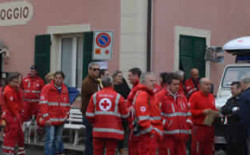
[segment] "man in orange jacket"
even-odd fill
[[[128,107],[132,106],[132,104],[134,97],[136,94],[137,90],[137,86],[139,83],[141,74],[141,70],[138,68],[133,68],[129,70],[128,78],[129,82],[133,85],[133,87],[130,92],[127,98],[127,105]]]
[[[21,74],[17,73],[12,73],[8,78],[8,85],[4,88],[3,99],[4,103],[1,106],[3,107],[3,111],[1,119],[5,122],[6,122],[6,125],[4,131],[5,136],[4,137],[2,149],[3,154],[12,154],[10,155],[17,153],[15,152],[16,144],[18,147],[17,154],[19,155],[23,155],[25,154],[24,147],[24,135],[22,129],[22,110],[23,112],[22,97],[20,87],[18,80]]]
[[[179,90],[180,82],[180,77],[176,74],[171,74],[170,79],[169,77],[168,87],[164,89],[156,95],[157,101],[160,104],[162,116],[164,120],[163,127],[164,130],[163,133],[164,134],[163,141],[160,147],[159,151],[159,155],[173,154],[174,155],[186,155],[186,143],[191,132],[192,121],[191,120],[187,102],[187,100],[183,93]]]
[[[94,155],[103,155],[105,147],[106,149],[106,155],[114,155],[117,147],[118,141],[124,139],[124,130],[122,124],[122,118],[127,119],[129,115],[125,102],[124,98],[120,94],[116,93],[112,87],[112,83],[113,79],[109,76],[104,76],[102,79],[102,84],[104,88],[100,91],[96,93],[92,96],[87,109],[86,116],[87,118],[93,126],[93,138]]]
[[[138,87],[138,91],[133,102],[133,110],[134,110],[132,114],[133,126],[131,130],[131,134],[130,139],[132,139],[134,143],[134,145],[129,147],[130,151],[130,154],[135,155],[155,155],[156,153],[156,149],[158,146],[159,140],[161,139],[162,135],[162,121],[159,108],[156,103],[153,90],[155,86],[156,80],[155,75],[152,73],[143,73],[141,79],[141,83],[136,87]]]
[[[207,78],[202,78],[200,82],[200,90],[192,95],[190,99],[192,118],[192,120],[194,124],[192,132],[192,139],[191,154],[194,155],[210,155],[214,154],[214,127],[212,126],[207,125],[207,123],[205,123],[205,118],[211,116],[211,113],[215,113],[213,112],[216,111],[215,102],[215,100],[213,96],[210,92],[211,86],[211,81]]]
[[[30,71],[27,77],[23,78],[21,88],[23,89],[24,103],[24,121],[29,121],[32,116],[32,115],[36,116],[38,111],[38,107],[40,96],[41,91],[44,85],[44,81],[38,76],[37,71],[37,67],[33,65],[30,67]]]
[[[195,68],[193,68],[190,73],[190,75],[191,77],[185,81],[185,86],[187,97],[191,97],[191,95],[195,92],[199,90],[200,85],[199,80],[200,80],[199,77],[199,70]]]
[[[45,151],[45,155],[49,155],[62,154],[64,153],[64,149],[63,145],[62,136],[64,122],[68,119],[70,107],[68,91],[67,86],[63,83],[65,76],[63,72],[59,71],[54,74],[54,80],[50,83],[43,87],[41,94],[39,105],[40,107],[39,112],[39,116],[43,116],[39,118],[39,123],[41,124],[45,124],[46,126],[45,128],[46,134]]]

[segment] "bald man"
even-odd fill
[[[190,75],[191,77],[185,81],[185,85],[187,96],[187,97],[191,97],[191,96],[194,92],[198,91],[200,86],[199,81],[200,80],[199,77],[199,73],[198,69],[194,68],[192,69],[191,70]]]
[[[191,154],[194,155],[213,155],[214,153],[214,128],[211,124],[210,126],[205,123],[205,119],[208,115],[211,116],[211,113],[215,113],[217,111],[215,105],[215,100],[213,96],[210,92],[211,88],[211,81],[207,78],[202,78],[200,81],[200,90],[196,92],[191,96],[190,100],[191,108],[190,106],[192,116],[193,128],[192,135],[192,139]]]

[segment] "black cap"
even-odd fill
[[[33,69],[37,70],[37,66],[33,65],[29,68],[32,69]]]

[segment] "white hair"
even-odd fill
[[[184,71],[178,70],[180,71],[176,71],[175,73],[180,76],[182,76],[180,77],[184,76]]]
[[[246,84],[250,84],[250,77],[246,77],[242,79],[241,82],[245,83]]]
[[[96,62],[92,62],[88,64],[88,69],[92,68],[93,66],[97,66],[98,64],[98,66],[100,65]]]
[[[156,75],[152,72],[145,72],[143,73],[142,74],[140,80],[141,83],[144,83],[147,77],[151,75],[154,76]]]
[[[103,87],[108,87],[112,86],[113,80],[114,79],[110,76],[104,76],[104,78],[103,76],[101,80]]]

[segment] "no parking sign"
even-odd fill
[[[93,60],[110,60],[112,57],[112,50],[113,36],[113,32],[107,31],[95,31],[94,33],[93,46],[94,44],[93,53]]]

